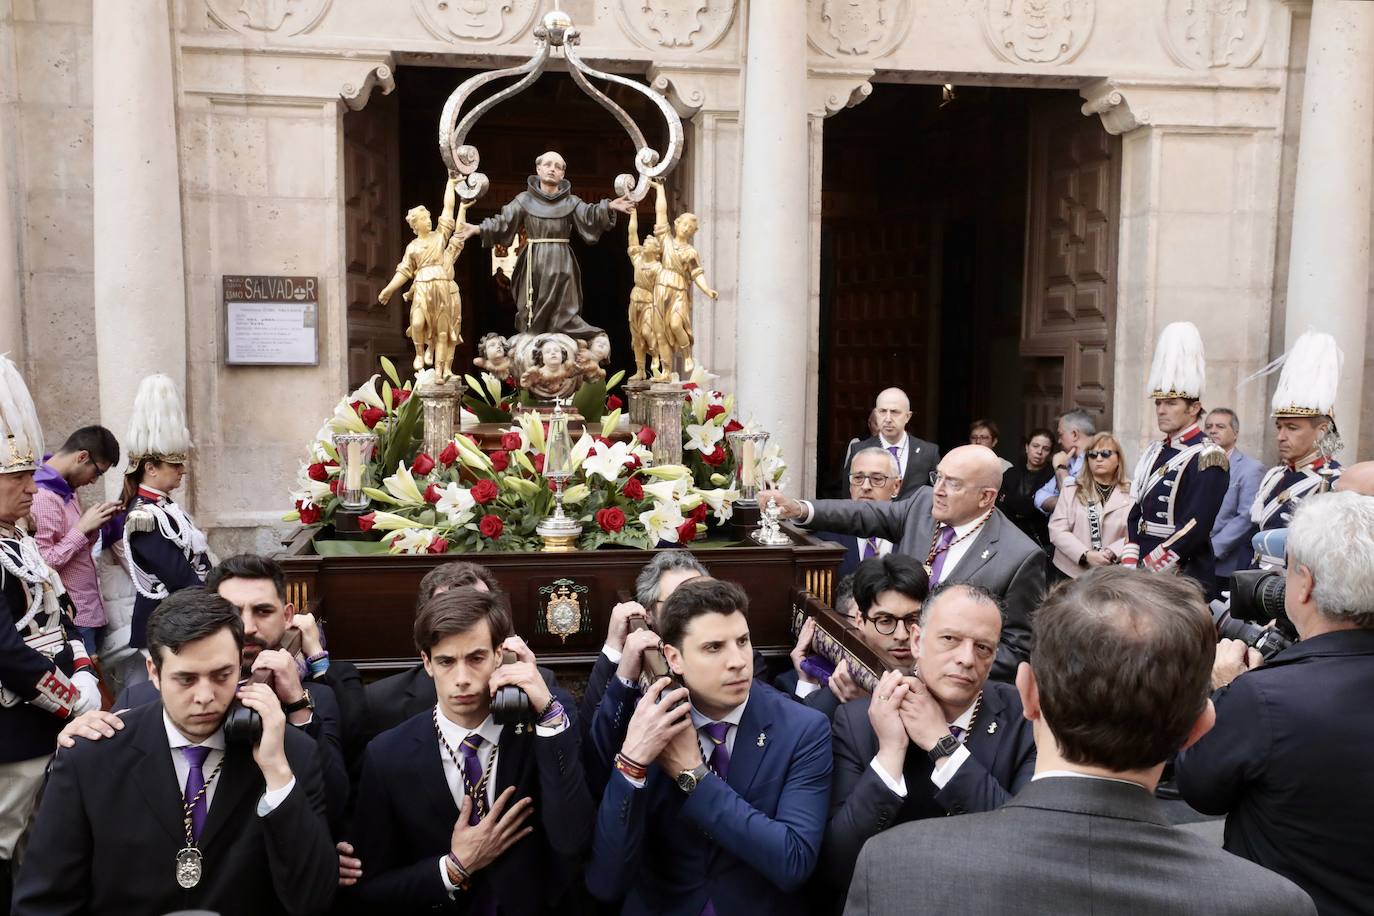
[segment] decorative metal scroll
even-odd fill
[[[469,204],[484,194],[490,185],[486,176],[478,170],[480,155],[476,147],[465,142],[468,134],[480,119],[495,106],[527,89],[543,72],[551,55],[567,59],[573,80],[588,95],[608,110],[627,132],[635,146],[635,176],[624,172],[615,179],[615,193],[638,202],[648,194],[649,182],[668,174],[679,162],[683,147],[682,121],[667,99],[646,85],[589,67],[575,51],[581,37],[567,13],[556,9],[546,15],[534,32],[536,53],[520,66],[481,73],[463,82],[447,100],[440,119],[439,136],[440,154],[449,170],[460,177],[456,194]],[[634,118],[589,81],[590,77],[621,85],[647,96],[665,118],[668,130],[668,148],[665,155],[650,147]],[[519,81],[493,94],[458,120],[463,105],[477,89],[497,79],[524,75]]]

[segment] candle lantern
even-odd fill
[[[363,510],[369,506],[369,498],[363,491],[363,487],[374,485],[368,470],[379,438],[373,433],[348,433],[335,435],[334,442],[340,465],[339,478],[342,482],[339,491],[340,506],[347,510]]]
[[[726,435],[734,454],[735,462],[735,485],[741,494],[738,502],[753,505],[757,503],[757,494],[763,483],[760,462],[769,438],[769,433],[761,432],[736,431]]]
[[[570,552],[576,550],[576,542],[582,531],[582,526],[577,520],[564,514],[563,503],[564,491],[572,475],[571,440],[568,428],[568,416],[563,410],[564,400],[555,398],[554,411],[549,419],[543,474],[554,486],[555,500],[555,511],[537,526],[536,531],[544,540],[546,552]]]

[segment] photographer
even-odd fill
[[[1227,640],[1219,644],[1213,674],[1216,727],[1176,760],[1176,778],[1183,797],[1200,812],[1227,815],[1224,848],[1290,878],[1312,896],[1321,914],[1364,913],[1374,897],[1374,831],[1374,796],[1368,785],[1374,767],[1374,726],[1368,712],[1369,697],[1374,694],[1374,499],[1350,492],[1309,496],[1294,514],[1287,539],[1286,611],[1301,640],[1265,662],[1239,642]]]

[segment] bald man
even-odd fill
[[[1335,491],[1344,492],[1349,491],[1368,496],[1374,496],[1374,461],[1364,461],[1349,466],[1344,469],[1341,476],[1333,487]]]
[[[891,453],[897,462],[902,484],[895,499],[904,500],[921,487],[930,484],[930,475],[940,462],[940,453],[937,445],[909,435],[906,431],[906,426],[912,416],[909,399],[900,388],[888,388],[878,394],[872,416],[876,421],[879,433],[852,446],[849,450],[843,472],[844,481],[848,482],[853,456],[868,448],[881,448]]]
[[[795,500],[773,490],[758,494],[761,506],[775,499],[784,517],[809,528],[886,539],[894,544],[893,552],[913,557],[927,566],[931,587],[946,582],[965,582],[983,587],[1004,601],[1006,616],[991,678],[1008,683],[1014,681],[1017,665],[1029,657],[1031,615],[1045,593],[1045,554],[994,506],[1002,477],[1000,458],[981,444],[956,447],[940,461],[934,486],[919,487],[910,499],[892,502],[849,500]]]

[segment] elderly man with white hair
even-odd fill
[[[1368,706],[1374,693],[1374,498],[1352,491],[1312,495],[1302,501],[1289,522],[1284,604],[1301,640],[1264,662],[1256,651],[1235,640],[1223,640],[1218,646],[1213,674],[1216,726],[1176,760],[1176,778],[1183,798],[1200,812],[1226,815],[1225,849],[1287,877],[1310,894],[1322,915],[1368,913],[1374,897],[1374,794],[1369,787],[1374,770],[1374,719]]]
[[[969,444],[949,451],[929,477],[932,485],[920,487],[909,499],[890,502],[850,500],[795,500],[773,490],[758,495],[761,506],[775,499],[784,518],[795,519],[808,528],[853,534],[861,538],[880,537],[894,543],[893,552],[910,556],[924,564],[932,587],[944,582],[964,582],[983,587],[1006,602],[1006,618],[992,672],[993,680],[1012,682],[1018,663],[1029,658],[1030,620],[1045,591],[1044,553],[994,506],[1002,478],[1001,460],[987,447]]]

